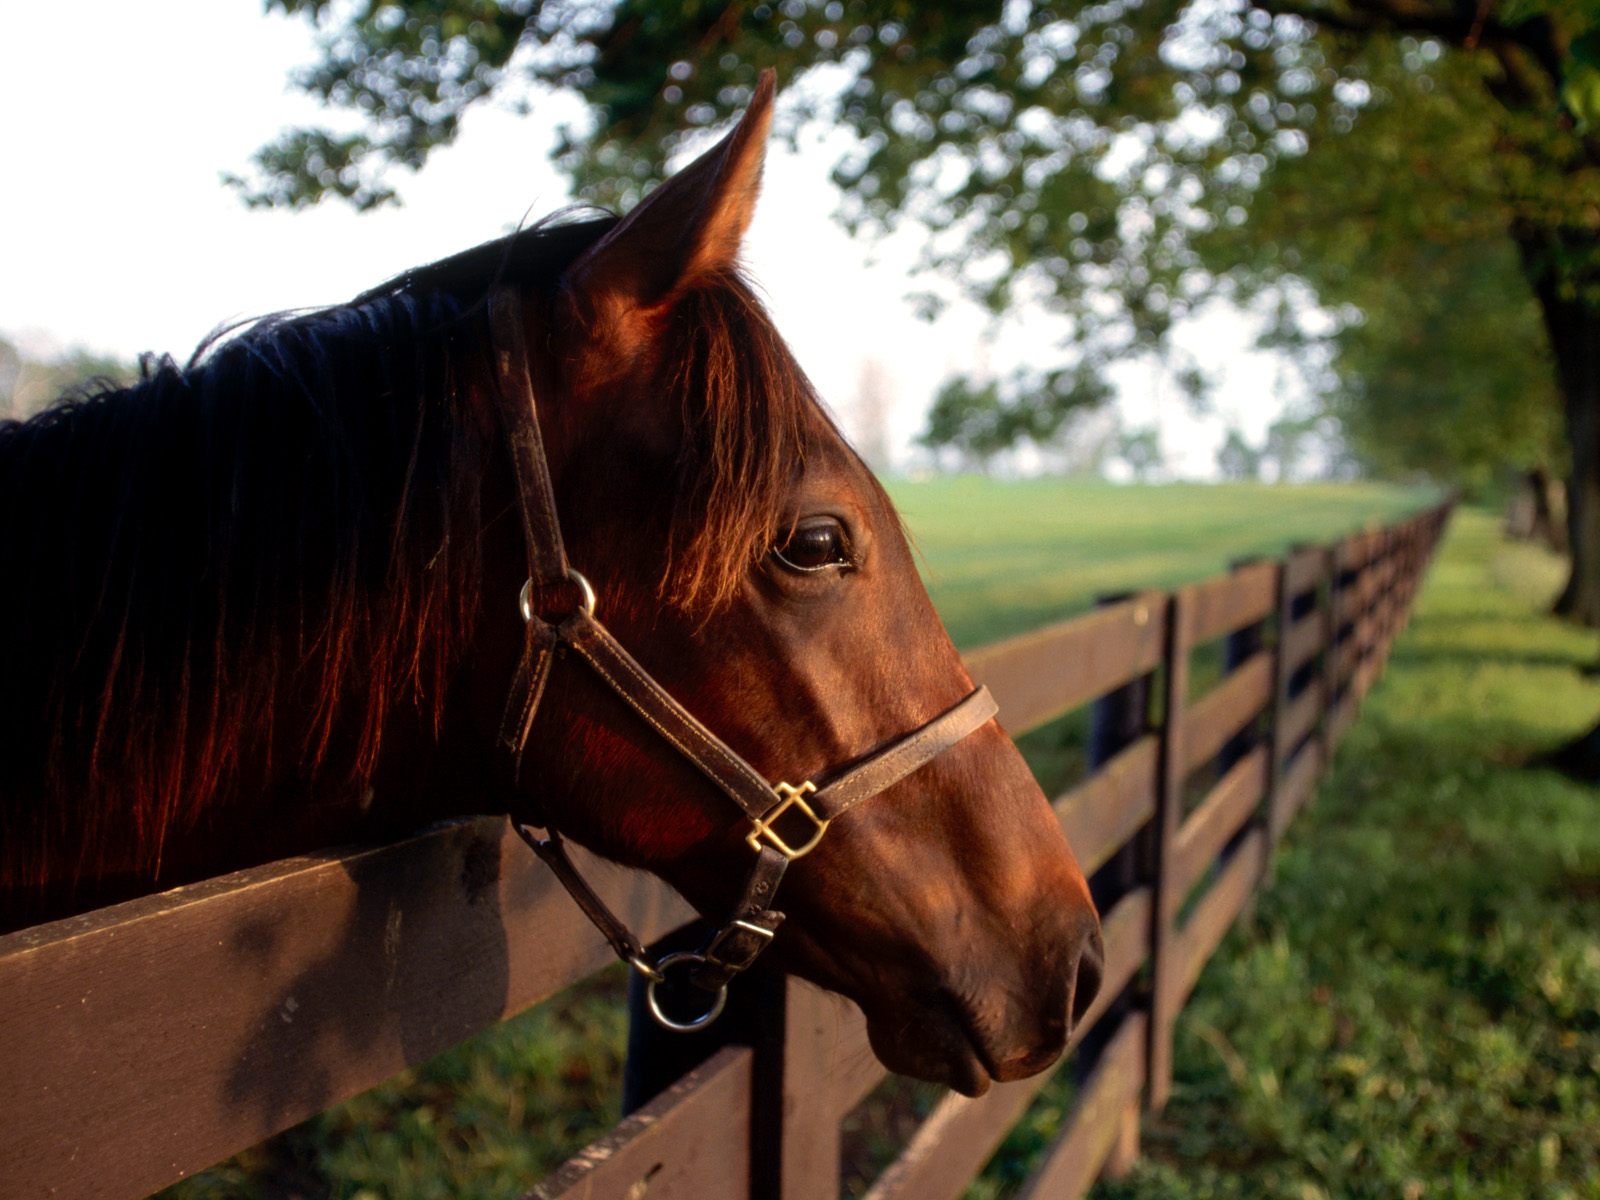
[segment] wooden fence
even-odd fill
[[[453,822],[391,847],[291,859],[0,937],[0,1197],[131,1197],[145,1195],[318,1112],[593,974],[611,961],[609,949],[499,818]],[[1126,597],[1080,617],[975,652],[968,665],[995,692],[1006,727],[1018,734],[1091,704],[1090,774],[1054,803],[1062,825],[1097,893],[1107,952],[1101,996],[1075,1033],[1076,1104],[1024,1192],[1028,1197],[1073,1198],[1136,1154],[1140,1108],[1159,1109],[1169,1094],[1173,1023],[1208,958],[1269,867],[1273,849],[1313,788],[1383,665],[1449,514],[1443,506],[1399,523],[1181,588]],[[794,981],[754,972],[717,1028],[734,1043],[662,1042],[636,1020],[628,1090],[644,1106],[538,1186],[539,1197],[837,1198],[842,1120],[884,1077],[853,1006]],[[980,1101],[947,1095],[871,1187],[873,1200],[959,1196],[1049,1076],[996,1086]],[[670,934],[694,914],[655,879],[585,860],[609,903],[647,938]],[[1223,638],[1223,676],[1202,695],[1190,696],[1193,651]]]

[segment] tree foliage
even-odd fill
[[[887,0],[428,0],[266,0],[317,24],[321,51],[297,82],[354,121],[284,134],[238,183],[252,202],[299,205],[333,194],[364,208],[395,200],[394,171],[415,167],[456,135],[464,112],[492,98],[529,105],[558,88],[583,99],[588,117],[564,130],[560,158],[588,200],[626,205],[657,177],[675,145],[742,108],[761,69],[777,67],[788,86],[779,128],[792,134],[813,122],[853,134],[835,169],[846,223],[873,232],[917,222],[927,230],[924,261],[999,314],[1021,303],[1059,313],[1071,335],[1073,370],[1085,376],[1135,353],[1158,356],[1175,321],[1218,294],[1249,302],[1266,296],[1292,314],[1308,296],[1338,318],[1332,338],[1279,324],[1278,346],[1300,352],[1362,461],[1384,473],[1416,468],[1472,485],[1501,463],[1597,465],[1593,481],[1574,480],[1575,551],[1591,543],[1592,600],[1577,605],[1600,619],[1600,443],[1573,414],[1600,407],[1592,360],[1600,337],[1600,6],[1589,0],[1113,0],[1090,4]],[[970,380],[940,394],[925,440],[980,456],[1061,428],[1051,389],[1011,390]],[[1552,433],[1558,406],[1567,410],[1564,437]]]

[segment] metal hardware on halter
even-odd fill
[[[777,783],[773,789],[781,799],[780,803],[761,817],[753,820],[753,829],[745,838],[751,849],[759,851],[763,840],[791,861],[804,856],[817,846],[831,821],[821,817],[804,801],[803,796],[817,793],[814,783],[808,781],[797,787],[785,782]],[[814,830],[804,844],[797,848],[789,846],[773,827],[773,822],[793,809],[797,809],[814,824]]]
[[[568,567],[565,576],[578,587],[580,594],[579,610],[592,618],[596,607],[596,593],[586,577],[575,569]],[[533,598],[534,579],[530,576],[523,585],[519,593],[519,610],[525,624],[534,621]]]
[[[675,1032],[690,1032],[703,1028],[713,1022],[723,1011],[727,998],[727,983],[723,984],[712,993],[713,999],[705,1012],[687,1021],[680,1021],[667,1014],[661,1006],[657,991],[658,987],[666,981],[666,972],[674,967],[702,965],[708,961],[705,955],[691,952],[678,952],[665,955],[647,977],[646,998],[651,1015],[662,1026]]]

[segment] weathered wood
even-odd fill
[[[864,1019],[855,1005],[793,978],[787,984],[782,1095],[783,1129],[779,1186],[783,1200],[838,1200],[841,1157],[840,1118],[886,1073],[867,1046]],[[863,1057],[876,1074],[848,1103],[842,1100],[848,1085],[838,1076]]]
[[[1066,621],[986,647],[968,656],[965,664],[975,680],[990,687],[1000,707],[999,719],[1013,734],[1027,731],[1153,669],[1159,663],[1163,639],[1164,595],[1147,593]]]
[[[1154,813],[1160,750],[1155,735],[1145,735],[1118,754],[1109,763],[1054,802],[1059,821],[1085,875],[1091,874],[1144,825]]]
[[[501,818],[453,823],[389,847],[282,861],[0,938],[0,1056],[7,1085],[1,1091],[0,1196],[137,1197],[213,1163],[455,1044],[608,964],[611,951]],[[692,914],[663,883],[582,857],[583,870],[626,921],[653,938]]]
[[[1301,666],[1322,650],[1326,639],[1326,633],[1321,615],[1315,611],[1290,624],[1282,642],[1281,652],[1285,655],[1288,667],[1291,671]]]
[[[1266,747],[1258,746],[1231,768],[1183,823],[1173,843],[1173,855],[1169,868],[1173,876],[1173,888],[1179,896],[1184,896],[1210,867],[1228,841],[1244,825],[1267,792],[1269,757]]]
[[[1259,714],[1271,699],[1273,679],[1273,666],[1270,654],[1263,652],[1255,655],[1204,696],[1190,705],[1184,719],[1180,763],[1185,776],[1217,754],[1225,742]]]
[[[531,1200],[680,1200],[734,1199],[750,1195],[750,1151],[748,1122],[742,1118],[751,1105],[752,1051],[742,1047],[725,1047],[567,1162],[533,1191]]]
[[[1175,1011],[1166,1001],[1170,990],[1163,982],[1174,969],[1172,950],[1174,918],[1182,898],[1175,890],[1170,865],[1183,807],[1183,789],[1189,770],[1186,701],[1195,628],[1194,588],[1181,588],[1173,595],[1169,617],[1169,639],[1166,652],[1161,739],[1161,780],[1150,848],[1149,879],[1153,897],[1150,943],[1152,961],[1145,1097],[1153,1112],[1162,1109],[1170,1093],[1172,1028]],[[1217,745],[1229,734],[1227,730],[1217,740]]]
[[[1327,581],[1330,565],[1326,549],[1319,546],[1311,546],[1292,552],[1284,563],[1284,590],[1292,598]]]
[[[1321,748],[1316,742],[1304,745],[1286,767],[1281,785],[1279,812],[1281,823],[1272,831],[1274,843],[1278,840],[1313,793],[1323,768]]]
[[[1145,1070],[1145,1054],[1148,1041],[1147,1021],[1142,1014],[1129,1014],[1109,1044],[1078,1097],[1072,1113],[1020,1195],[1020,1200],[1075,1200],[1087,1191],[1123,1129],[1125,1115],[1137,1100]]]
[[[1198,645],[1263,618],[1271,612],[1276,601],[1277,564],[1273,562],[1258,562],[1186,588],[1194,613],[1193,644]]]
[[[1322,714],[1322,688],[1320,680],[1313,680],[1303,691],[1284,708],[1279,728],[1275,736],[1277,749],[1281,755],[1287,756],[1298,746],[1315,727]]]
[[[1213,885],[1198,903],[1175,940],[1173,948],[1174,969],[1166,978],[1167,1002],[1173,1012],[1180,1010],[1190,995],[1204,965],[1251,894],[1261,876],[1265,833],[1258,827],[1241,841]]]

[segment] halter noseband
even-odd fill
[[[745,838],[756,860],[733,912],[698,951],[670,953],[652,964],[639,940],[579,875],[557,830],[546,820],[544,838],[513,818],[513,827],[555,875],[623,961],[648,979],[647,999],[656,1021],[673,1030],[694,1030],[710,1023],[723,1009],[728,981],[753,964],[785,917],[770,906],[788,864],[817,847],[831,822],[857,804],[892,786],[985,724],[998,709],[986,688],[980,687],[938,717],[874,750],[856,765],[819,787],[815,782],[769,784],[759,772],[663,689],[596,618],[596,595],[586,579],[569,566],[560,531],[527,358],[520,302],[508,288],[491,296],[489,311],[502,413],[519,490],[530,573],[518,600],[527,631],[505,710],[500,738],[519,765],[556,651],[561,646],[575,653],[637,714],[743,811],[752,824]],[[676,1020],[663,1010],[656,991],[674,969],[686,972],[687,981],[713,997],[707,1010],[689,1021]],[[576,591],[577,605],[567,616],[552,621],[539,611],[535,598],[552,590]]]

